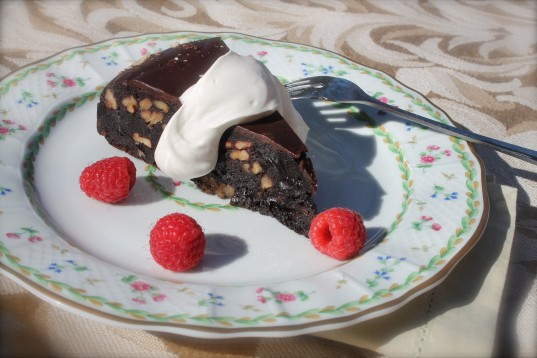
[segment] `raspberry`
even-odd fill
[[[89,197],[108,203],[116,203],[125,199],[129,194],[136,181],[136,169],[133,162],[128,157],[110,157],[96,162],[85,168],[80,176],[79,181],[81,190]]]
[[[344,208],[331,208],[317,215],[313,220],[310,227],[309,236],[314,247],[320,252],[333,258],[340,260],[346,260],[354,256],[364,246],[366,235],[366,230],[361,216],[354,211]]]
[[[197,266],[203,257],[206,244],[206,238],[201,228],[195,220],[187,215],[179,213],[172,213],[159,219],[151,231],[150,236],[150,252],[157,263],[167,270],[176,271],[185,271]]]

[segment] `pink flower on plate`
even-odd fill
[[[12,120],[7,119],[3,119],[2,122],[8,125],[11,125],[16,123]]]
[[[151,289],[151,287],[148,283],[141,281],[136,281],[131,283],[131,287],[135,290],[138,291],[147,291]]]
[[[159,294],[152,297],[153,301],[157,302],[161,302],[167,297],[163,294]]]
[[[39,242],[43,240],[41,236],[40,236],[34,235],[36,236],[32,236],[28,238],[28,242],[29,241],[33,243]]]
[[[57,83],[51,80],[47,80],[47,84],[48,86],[53,88],[56,87]]]
[[[4,127],[0,127],[0,135],[4,135],[10,133],[10,130],[8,128]]]
[[[258,51],[257,54],[259,56],[264,56],[268,54],[268,52],[266,51]]]
[[[6,233],[6,237],[12,239],[20,239],[20,234],[16,233]]]
[[[140,53],[143,57],[144,56],[148,54],[148,50],[146,48],[142,48],[140,51]]]
[[[132,301],[133,301],[140,304],[146,304],[147,302],[142,298],[135,297],[137,298],[133,298]]]
[[[381,97],[379,97],[378,100],[384,103],[388,103],[389,101],[389,99],[387,97],[383,96]]]
[[[416,221],[412,222],[412,228],[418,231],[422,231],[424,228],[428,228],[433,230],[436,231],[440,231],[442,227],[440,224],[432,222],[433,218],[433,217],[426,215],[422,215],[419,220],[420,221]]]
[[[267,302],[266,298],[263,296],[257,296],[257,301],[258,301],[264,304]]]
[[[426,147],[428,148],[426,149],[433,150],[437,150],[441,148],[437,145],[430,145]]]
[[[296,300],[296,296],[293,294],[284,293],[280,293],[275,296],[276,299],[285,302],[291,302]]]
[[[26,130],[27,129],[26,126],[25,126],[21,124],[18,126],[19,131],[20,130]]]
[[[446,150],[445,149],[444,154],[449,157],[450,155],[451,157],[451,151],[450,150]]]
[[[437,159],[432,155],[425,155],[421,157],[421,162],[424,163],[428,164],[432,163]]]
[[[66,79],[62,79],[64,80],[62,81],[64,85],[68,87],[72,87],[76,86],[76,82],[74,80],[69,78],[64,78]]]

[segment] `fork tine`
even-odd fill
[[[290,82],[284,85],[288,90],[293,90],[299,88],[307,88],[311,87],[312,80],[308,78],[302,78],[302,79],[295,81]]]
[[[324,76],[313,76],[304,78],[294,81],[285,84],[285,87],[290,96],[294,99],[301,98],[320,98],[320,91],[322,91],[330,80],[330,77]]]
[[[318,90],[326,86],[323,82],[323,76],[314,76],[300,79],[296,81],[289,82],[285,87],[290,96],[295,99],[300,98],[318,98],[319,96]]]
[[[289,82],[290,83],[285,84],[286,89],[291,90],[298,88],[311,88],[320,89],[326,87],[329,82],[333,80],[333,78],[328,76],[314,76],[312,77],[308,77],[302,78],[298,80]]]

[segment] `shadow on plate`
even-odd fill
[[[369,227],[365,230],[367,231],[367,236],[366,241],[363,247],[359,250],[359,256],[364,254],[375,247],[385,238],[387,233],[387,229],[382,227]]]
[[[208,234],[206,237],[206,245],[204,257],[201,265],[195,270],[204,271],[211,271],[225,266],[246,255],[248,251],[248,247],[246,241],[238,237],[224,234]]]
[[[157,190],[147,181],[145,176],[137,176],[136,183],[127,199],[118,205],[132,206],[149,204],[161,201],[165,199],[164,195],[161,192]],[[175,189],[175,186],[171,178],[164,176],[158,176],[154,179],[165,191],[173,193]]]
[[[313,162],[318,181],[318,191],[315,197],[316,203],[320,211],[333,207],[347,207],[360,213],[365,220],[370,220],[379,214],[385,192],[378,182],[368,169],[372,164],[377,154],[376,141],[373,135],[363,135],[356,130],[365,128],[367,123],[347,114],[345,108],[337,108],[328,103],[320,102],[321,106],[310,100],[296,100],[293,104],[309,126],[310,130],[306,144],[309,149],[309,155]]]

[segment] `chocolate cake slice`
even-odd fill
[[[316,179],[311,160],[306,156],[307,148],[280,113],[276,112],[250,123],[237,125],[227,129],[220,141],[217,165],[208,175],[191,179],[202,191],[230,199],[231,204],[272,216],[297,233],[307,236],[311,222],[317,211],[312,198],[316,191]],[[176,46],[151,56],[123,71],[104,88],[97,109],[97,131],[113,146],[152,165],[156,165],[154,153],[163,129],[181,105],[179,98],[186,90],[196,83],[217,59],[230,50],[220,38],[210,38]]]

